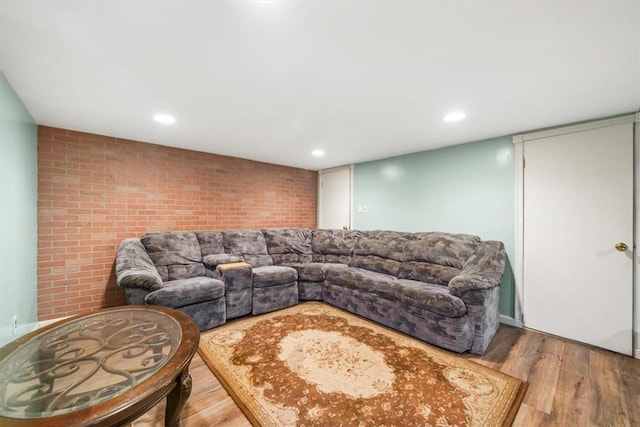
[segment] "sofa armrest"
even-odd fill
[[[207,267],[214,271],[215,271],[218,265],[233,263],[242,262],[245,260],[241,255],[227,254],[223,253],[221,254],[212,254],[203,256],[203,262],[206,268]]]
[[[250,264],[241,261],[239,262],[220,264],[216,269],[216,275],[225,285],[227,295],[234,292],[252,288],[253,270]]]
[[[137,288],[151,290],[159,288],[162,284],[162,280],[150,257],[139,239],[135,238],[126,239],[119,245],[116,256],[116,263],[115,268],[117,284],[124,288]]]
[[[451,279],[448,286],[451,294],[458,296],[462,296],[466,291],[475,290],[489,289],[500,286],[505,267],[505,251],[503,243],[498,241],[484,241],[479,244],[477,249],[469,258],[465,264],[461,273],[455,277]]]

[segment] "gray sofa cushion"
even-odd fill
[[[343,264],[335,263],[298,263],[294,264],[287,264],[287,266],[294,268],[298,272],[298,281],[320,282],[325,280],[327,272],[330,268],[347,268],[347,266]]]
[[[222,281],[216,279],[204,277],[196,277],[194,278],[176,280],[163,283],[161,287],[149,293],[145,298],[145,304],[159,305],[176,308],[220,298],[224,296],[225,289]]]
[[[223,235],[223,231],[200,231],[195,233],[200,244],[201,252],[203,256],[213,254],[222,254],[226,251],[224,250]]]
[[[295,269],[287,266],[264,266],[253,268],[253,288],[261,288],[288,283],[296,281],[298,277]]]
[[[155,232],[145,234],[141,239],[141,241],[159,273],[163,281],[168,281],[184,279],[201,276],[205,276],[205,269],[201,258],[200,246],[195,233],[189,232]]]
[[[424,232],[420,233],[414,233],[409,236],[404,248],[405,256],[405,261],[411,261],[426,262],[439,265],[453,267],[461,270],[469,257],[475,252],[477,246],[480,242],[480,238],[476,236],[461,234],[453,234],[437,232]]]
[[[397,280],[395,277],[382,273],[375,272],[359,268],[351,267],[338,269],[334,268],[329,269],[327,273],[327,282],[347,288],[357,290],[361,292],[367,292],[375,294],[379,286],[385,285],[388,290],[390,287],[397,286]],[[393,297],[395,301],[398,297]]]
[[[475,252],[480,240],[477,236],[461,234],[452,234],[437,232],[412,233],[408,238],[404,248],[405,261],[400,267],[397,274],[397,278],[413,280],[444,285],[448,285],[450,280],[460,274],[468,258]]]
[[[421,309],[425,309],[435,313],[450,317],[459,317],[464,315],[468,312],[465,303],[459,298],[450,294],[447,287],[445,286],[417,281],[400,279],[393,283],[391,288],[388,283],[381,283],[376,290],[377,294],[392,300],[395,299],[401,302]]]
[[[355,247],[353,257],[349,265],[351,266],[396,276],[399,270],[401,264],[404,259],[404,249],[408,234],[391,231],[367,231],[362,233]]]
[[[273,260],[274,264],[295,263],[302,263],[311,262],[312,258],[312,231],[302,228],[274,228],[272,229],[263,229],[262,232],[265,238],[267,249]]]
[[[307,255],[303,254],[272,254],[271,257],[275,265],[289,264],[298,263],[307,263],[312,262],[312,254]]]
[[[324,229],[322,230],[313,230],[312,235],[312,258],[313,262],[320,262],[348,264],[352,257],[354,248],[361,233],[360,231],[352,230],[330,230]]]
[[[265,238],[260,230],[231,230],[223,232],[223,240],[225,252],[229,254],[239,255],[243,256],[245,262],[249,263],[254,267],[268,266],[273,264],[272,258],[268,255]]]

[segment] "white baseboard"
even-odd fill
[[[504,324],[520,328],[524,327],[522,321],[517,320],[513,317],[501,314],[500,315],[499,321]]]
[[[635,358],[640,360],[640,348],[636,348],[634,352],[634,358]]]

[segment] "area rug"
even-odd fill
[[[202,334],[198,352],[254,426],[498,426],[511,424],[527,387],[523,381],[472,362],[455,354],[440,350],[407,336],[323,303],[309,302],[278,311],[235,321]]]

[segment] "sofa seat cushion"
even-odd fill
[[[376,293],[388,299],[397,300],[404,304],[413,306],[420,309],[424,309],[448,317],[461,317],[467,313],[466,305],[461,299],[449,293],[448,287],[440,285],[417,281],[400,279],[394,282],[383,283],[377,288]]]
[[[198,303],[217,299],[223,297],[225,292],[225,287],[223,282],[217,279],[205,277],[197,277],[193,278],[176,280],[162,283],[162,286],[146,295],[145,300],[146,304],[166,306],[167,307],[176,308]]]
[[[394,277],[386,274],[371,271],[355,267],[347,267],[345,268],[330,268],[327,273],[326,282],[363,292],[375,293],[380,285],[389,286],[398,280]]]
[[[293,268],[297,271],[299,281],[318,282],[325,281],[327,272],[331,268],[347,268],[347,266],[343,264],[333,263],[291,263],[286,265]]]
[[[263,266],[253,268],[253,288],[260,288],[284,284],[294,282],[298,279],[297,271],[293,268],[285,266]]]

